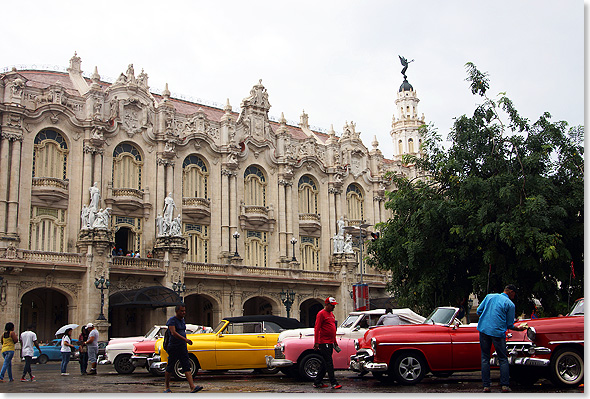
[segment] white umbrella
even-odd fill
[[[66,330],[70,328],[73,329],[77,328],[80,325],[76,324],[68,324],[61,327],[61,328],[57,330],[55,334],[56,336],[62,334],[64,334]]]

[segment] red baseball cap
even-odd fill
[[[338,303],[334,297],[328,297],[327,299],[326,297],[325,304],[328,304],[337,305]]]

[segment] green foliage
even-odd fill
[[[416,164],[421,172],[420,178],[412,180],[400,175],[390,175],[396,189],[388,193],[387,208],[393,210],[394,218],[377,226],[381,231],[381,238],[370,244],[368,262],[376,267],[392,271],[392,279],[388,287],[401,304],[427,313],[436,306],[456,305],[472,292],[481,299],[487,292],[500,292],[507,283],[518,285],[517,311],[529,314],[534,306],[532,298],[541,299],[544,315],[555,315],[566,312],[570,277],[570,262],[574,262],[576,278],[572,280],[571,301],[583,295],[583,214],[584,210],[583,171],[583,127],[568,128],[567,122],[552,122],[550,114],[544,113],[534,124],[519,115],[513,103],[503,92],[495,102],[486,96],[489,87],[488,74],[480,72],[471,62],[466,67],[472,93],[481,97],[483,101],[470,117],[463,115],[457,118],[449,135],[450,147],[443,150],[440,136],[431,125],[422,128],[424,157],[406,156],[403,161]]]

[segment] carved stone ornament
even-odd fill
[[[22,119],[21,115],[13,113],[9,113],[7,116],[6,125],[10,127],[19,128],[23,127],[22,126]]]
[[[143,104],[137,99],[133,98],[128,100],[123,107],[122,127],[127,133],[129,137],[141,132],[143,126],[145,126],[147,122],[147,116],[143,109]]]
[[[1,132],[1,137],[10,141],[21,141],[23,140],[23,136],[22,134],[7,132]]]

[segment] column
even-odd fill
[[[231,235],[229,223],[230,216],[229,195],[229,185],[230,171],[226,169],[222,169],[221,172],[221,253],[228,253],[230,249],[230,245]]]
[[[10,141],[3,133],[0,137],[0,233],[6,232],[7,205],[8,197],[9,162],[9,151]]]
[[[88,205],[90,200],[90,196],[89,189],[93,184],[92,177],[92,148],[84,144],[83,151],[83,165],[82,188],[82,204]]]
[[[156,199],[156,206],[155,215],[162,212],[164,199],[167,194],[165,188],[165,167],[162,158],[157,157],[157,162],[156,189],[154,194]]]
[[[292,189],[292,183],[288,182],[286,186],[286,210],[287,210],[286,214],[287,236],[287,243],[290,239],[290,234],[291,236],[295,235],[294,228],[293,218]],[[299,237],[296,238],[299,240]]]
[[[239,206],[238,202],[237,189],[237,176],[236,172],[232,171],[229,180],[229,194],[228,198],[230,199],[229,203],[230,211],[230,222],[229,220],[230,228],[230,236],[237,229],[238,223],[237,211]]]
[[[94,182],[98,182],[98,186],[100,190],[101,194],[101,198],[103,198],[104,194],[103,188],[102,186],[103,182],[102,169],[102,150],[95,150],[93,155],[94,167]]]
[[[173,165],[169,162],[166,166],[166,182],[165,187],[166,185],[166,191],[165,196],[167,196],[169,192],[174,192],[174,184],[173,169]]]
[[[8,224],[7,233],[17,235],[17,226],[18,206],[20,182],[20,166],[22,137],[18,137],[12,144],[11,159],[11,170],[9,194],[8,215]]]
[[[373,208],[374,212],[373,223],[371,224],[375,225],[381,221],[380,216],[380,211],[379,207],[381,200],[380,202],[380,197],[374,197],[373,200]]]
[[[286,183],[284,180],[280,180],[278,190],[278,210],[279,224],[278,228],[279,234],[279,257],[288,257],[287,250],[286,250],[288,242],[287,243],[286,220],[286,216],[287,208],[285,200],[285,191]]]

